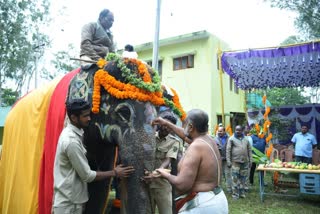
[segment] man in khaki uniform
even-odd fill
[[[168,129],[164,127],[159,126],[156,135],[156,142],[157,140],[156,149],[156,154],[155,167],[156,169],[160,168],[164,168],[169,169],[171,168],[170,164],[172,160],[176,160],[180,147],[182,147],[182,143],[179,138],[169,133]],[[155,212],[156,205],[160,214],[172,214],[172,187],[170,183],[166,179],[160,178],[156,178],[151,181],[149,186],[150,190],[151,200],[152,213],[156,213]],[[165,112],[160,116],[164,119],[176,125],[177,120],[173,114],[169,112]]]

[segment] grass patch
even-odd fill
[[[320,195],[310,195],[302,194],[297,197],[288,197],[284,195],[275,196],[271,195],[264,195],[264,202],[261,202],[259,192],[259,183],[258,174],[256,171],[254,185],[250,187],[250,191],[246,194],[246,198],[241,198],[237,200],[232,199],[231,194],[225,193],[227,197],[229,205],[229,213],[232,214],[290,214],[294,213],[301,214],[313,214],[320,213]],[[266,175],[265,180],[267,182],[267,186],[265,188],[265,193],[274,193],[274,187],[272,183],[271,177],[272,173],[268,172]],[[300,192],[298,188],[289,188],[285,187],[281,188],[289,191],[285,194],[299,194]],[[110,193],[110,200],[114,199],[114,193],[112,190]],[[110,213],[110,205],[108,210],[109,211],[105,213]],[[226,189],[223,183],[223,189],[226,190]]]
[[[246,198],[241,198],[237,200],[232,199],[231,194],[226,194],[228,200],[229,206],[229,213],[232,214],[290,214],[294,213],[305,214],[309,214],[320,213],[320,195],[313,195],[299,194],[300,192],[299,188],[293,188],[283,187],[282,189],[287,190],[286,194],[295,195],[300,195],[297,197],[288,197],[283,194],[275,196],[273,195],[264,195],[264,202],[261,202],[260,198],[259,189],[259,183],[258,174],[256,171],[254,185],[250,187],[250,191],[246,194]],[[272,183],[271,176],[272,173],[267,173],[265,179],[267,183],[265,190],[266,193],[275,193],[275,189]]]

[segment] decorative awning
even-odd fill
[[[221,64],[224,71],[233,78],[237,86],[244,90],[256,88],[257,89],[278,87],[282,88],[287,87],[315,87],[320,86],[320,41],[307,43],[291,46],[262,49],[251,49],[244,51],[238,51],[224,52],[221,57]]]

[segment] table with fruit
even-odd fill
[[[277,172],[288,173],[309,174],[320,174],[320,164],[318,165],[314,165],[305,163],[297,162],[281,162],[280,160],[276,159],[275,160],[275,161],[270,163],[260,164],[259,165],[257,169],[258,172],[259,170],[259,179],[260,195],[261,201],[264,201],[264,195],[283,195],[285,194],[274,193],[267,193],[265,192],[264,181],[265,172]],[[296,195],[292,195],[286,194],[288,196],[298,196]]]
[[[279,171],[297,173],[305,173],[320,174],[320,164],[318,165],[314,165],[305,163],[297,162],[282,162],[278,160],[279,161],[275,160],[277,161],[271,163],[265,164],[260,164],[257,169],[259,171]]]

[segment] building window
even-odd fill
[[[217,124],[221,124],[220,123],[222,124],[223,123],[222,116],[223,115],[217,115]]]
[[[230,91],[233,91],[233,78],[232,80],[231,76],[229,76],[229,87]]]
[[[186,55],[188,56],[183,56],[174,58],[173,61],[173,70],[179,70],[183,69],[192,68],[194,67],[194,55]]]
[[[162,60],[159,60],[158,63],[158,72],[159,76],[162,76]],[[151,67],[152,67],[152,59],[151,61],[147,61],[146,63]]]

